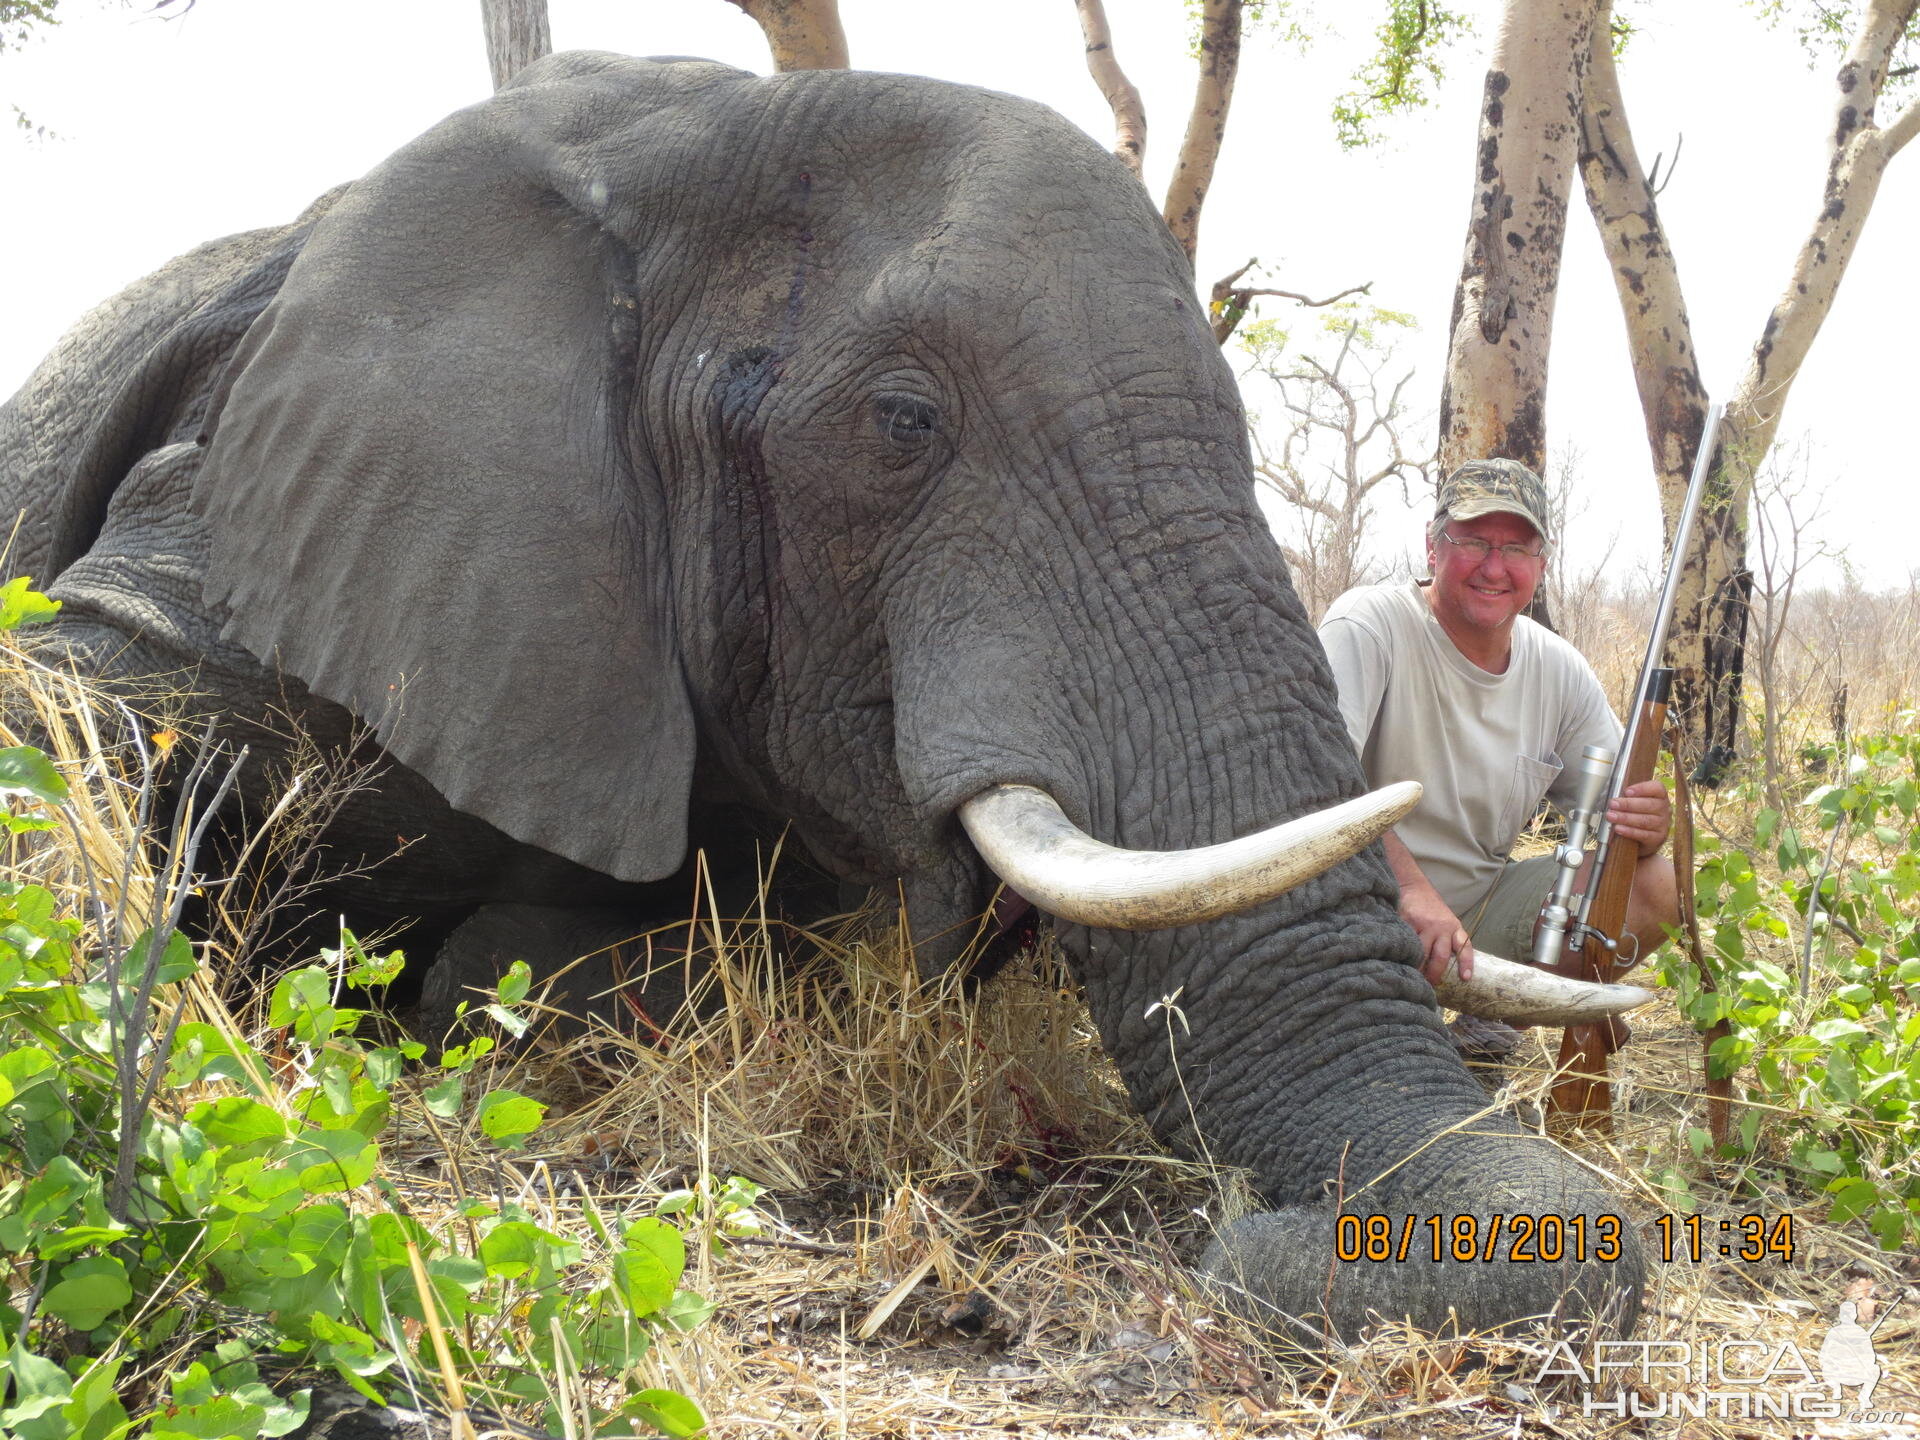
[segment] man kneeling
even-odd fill
[[[1512,460],[1481,460],[1462,465],[1442,484],[1426,543],[1430,578],[1351,589],[1329,607],[1319,632],[1332,664],[1344,719],[1371,785],[1416,779],[1426,788],[1423,804],[1384,839],[1400,889],[1400,913],[1421,938],[1424,974],[1437,983],[1451,964],[1470,977],[1475,944],[1518,962],[1532,958],[1535,926],[1558,869],[1551,855],[1513,862],[1511,847],[1544,798],[1565,810],[1573,799],[1574,774],[1563,762],[1589,744],[1617,750],[1623,731],[1590,664],[1567,642],[1523,615],[1546,571],[1552,541],[1544,483],[1529,468]],[[1658,779],[1630,786],[1607,807],[1614,832],[1641,845],[1620,953],[1622,971],[1653,949],[1679,917],[1673,862],[1660,852],[1669,834],[1672,807]],[[1478,1020],[1457,1035],[1464,1048],[1503,1055],[1518,1042],[1516,1031]]]

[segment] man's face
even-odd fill
[[[1435,614],[1449,630],[1457,629],[1489,636],[1505,633],[1532,600],[1545,568],[1545,558],[1510,560],[1499,547],[1518,544],[1530,550],[1540,548],[1540,535],[1529,522],[1514,514],[1494,513],[1467,520],[1449,520],[1442,534],[1456,540],[1482,540],[1492,547],[1483,560],[1445,538],[1429,542],[1428,560],[1433,575],[1432,602]]]

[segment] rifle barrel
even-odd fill
[[[1709,476],[1724,408],[1719,402],[1708,408],[1697,455],[1670,549],[1667,571],[1630,713],[1630,723],[1619,752],[1623,760],[1633,747],[1634,731],[1646,709],[1653,673],[1659,669],[1692,531]],[[1617,798],[1624,786],[1624,764],[1617,767],[1608,792],[1608,801]]]

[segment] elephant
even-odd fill
[[[1476,1330],[1540,1322],[1627,1331],[1637,1315],[1645,1265],[1618,1201],[1556,1146],[1495,1113],[1449,1042],[1376,838],[1414,796],[1366,793],[1322,653],[1258,506],[1243,409],[1181,253],[1132,174],[1072,125],[1031,101],[916,77],[835,70],[756,76],[704,60],[551,55],[285,225],[202,246],[93,312],[0,413],[0,501],[20,515],[12,562],[64,602],[45,642],[96,677],[181,674],[256,746],[295,719],[321,745],[374,751],[379,780],[341,809],[328,843],[353,856],[412,840],[400,856],[337,882],[344,909],[432,919],[449,945],[537,947],[549,915],[557,954],[682,887],[691,852],[749,870],[755,846],[789,826],[828,885],[898,889],[924,966],[954,963],[981,914],[1045,913],[1134,1102],[1169,1146],[1249,1170],[1269,1209],[1222,1230],[1197,1266],[1221,1294],[1298,1334],[1353,1337],[1380,1320]],[[1442,1230],[1520,1214],[1618,1230],[1613,1246],[1461,1264],[1442,1252]],[[1387,1263],[1338,1260],[1342,1215],[1415,1239]],[[1187,1028],[1171,1041],[1160,1002],[1176,1003]]]

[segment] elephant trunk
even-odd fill
[[[1394,886],[1376,846],[1240,913],[1152,931],[1055,921],[1105,1043],[1139,1108],[1166,1143],[1183,1152],[1247,1169],[1273,1209],[1224,1230],[1202,1268],[1234,1303],[1305,1339],[1316,1333],[1352,1340],[1371,1323],[1409,1320],[1424,1330],[1467,1332],[1549,1320],[1619,1332],[1636,1318],[1643,1275],[1639,1244],[1607,1193],[1554,1144],[1489,1111],[1486,1093],[1457,1056],[1394,903]],[[1092,816],[1092,832],[1135,850],[1218,844],[1258,830],[1262,821],[1320,810],[1353,794],[1352,759],[1337,731],[1319,756],[1295,689],[1289,727],[1264,731],[1243,708],[1195,715],[1193,755],[1161,752],[1163,762],[1080,783],[1075,806]],[[1028,760],[1020,769],[1071,786],[1074,775],[1067,761]],[[1141,754],[1119,720],[1101,716],[1111,754]],[[1386,1259],[1368,1259],[1367,1241],[1385,1225],[1394,1242]],[[1472,1265],[1455,1259],[1455,1240],[1476,1255]]]
[[[1543,1322],[1624,1334],[1637,1316],[1644,1266],[1636,1234],[1611,1195],[1558,1146],[1497,1113],[1454,1053],[1423,980],[1407,963],[1342,955],[1371,917],[1320,915],[1277,929],[1270,913],[1257,913],[1181,932],[1129,936],[1066,926],[1061,938],[1080,964],[1099,1023],[1141,1109],[1170,1144],[1213,1160],[1247,1167],[1273,1208],[1225,1228],[1208,1249],[1200,1268],[1232,1304],[1298,1342],[1318,1335],[1351,1341],[1370,1325],[1405,1320],[1431,1333],[1463,1333]],[[1094,974],[1164,974],[1164,993],[1117,995]]]
[[[1539,1327],[1604,1336],[1625,1334],[1638,1314],[1645,1264],[1634,1230],[1619,1205],[1543,1138],[1487,1133],[1482,1145],[1441,1143],[1443,1155],[1413,1157],[1391,1176],[1330,1193],[1323,1201],[1252,1215],[1222,1230],[1200,1261],[1200,1271],[1234,1308],[1298,1343],[1317,1337],[1351,1343],[1367,1328],[1403,1320],[1430,1334],[1463,1335]],[[1488,1120],[1473,1122],[1478,1130],[1508,1130]]]

